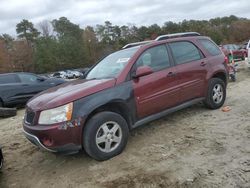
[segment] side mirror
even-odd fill
[[[142,66],[138,67],[134,75],[133,74],[133,78],[137,78],[147,75],[154,73],[153,72],[152,68],[148,67],[150,66],[144,65],[146,66]]]

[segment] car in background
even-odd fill
[[[43,77],[30,73],[18,72],[20,73],[12,73],[0,74],[0,107],[6,107],[11,106],[22,105],[24,104],[31,98],[36,94],[40,92],[50,88],[61,84],[65,82],[63,79],[51,78],[47,78]]]
[[[238,45],[234,44],[227,44],[225,45],[221,45],[220,47],[223,52],[225,55],[226,56],[228,57],[229,54],[232,54],[234,59],[238,59],[245,60],[245,59],[247,56],[247,50],[245,49],[240,48]]]
[[[79,71],[75,70],[71,70],[72,74],[73,72],[73,76],[74,78],[78,78],[82,76],[84,76],[82,75],[84,74]]]
[[[78,78],[83,75],[82,74],[82,73],[78,71],[70,70],[65,70],[63,71],[54,72],[56,73],[52,74],[52,77],[67,79],[73,79]]]
[[[75,78],[74,73],[70,70],[66,70],[64,71],[67,79],[71,79]]]
[[[246,63],[248,68],[250,68],[250,40],[246,42],[242,45],[242,49],[245,49],[247,52],[247,59]]]
[[[2,169],[3,163],[3,156],[1,146],[0,148],[0,171]]]
[[[63,71],[59,71],[54,73],[53,72],[52,77],[59,78],[67,79],[65,78],[67,78],[66,74],[67,73]]]
[[[228,78],[228,73],[225,61],[225,56],[216,44],[208,37],[190,34],[191,33],[182,33],[177,35],[164,36],[158,41],[152,41],[146,44],[136,44],[128,45],[122,50],[114,52],[103,59],[89,70],[86,75],[85,79],[80,79],[52,88],[37,95],[27,103],[23,124],[23,131],[28,140],[42,149],[52,152],[58,152],[75,153],[84,148],[87,154],[97,160],[106,160],[119,154],[124,150],[129,136],[129,131],[137,127],[148,123],[173,112],[197,103],[202,102],[210,109],[218,109],[223,105],[226,97],[226,89]]]
[[[246,42],[242,45],[242,48],[247,50],[250,49],[250,40]]]

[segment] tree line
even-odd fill
[[[113,24],[108,20],[104,24],[93,27],[89,26],[82,28],[78,25],[71,22],[68,18],[64,17],[50,21],[44,21],[40,23],[35,27],[33,23],[25,19],[16,25],[17,38],[15,39],[11,36],[7,34],[0,35],[0,67],[5,65],[6,69],[2,69],[2,71],[29,71],[39,73],[51,72],[66,69],[89,67],[103,57],[112,52],[119,49],[128,43],[154,39],[159,35],[172,33],[194,31],[210,37],[218,44],[233,43],[240,43],[250,39],[250,20],[246,18],[240,18],[232,15],[228,17],[215,18],[208,20],[184,20],[177,23],[169,21],[165,22],[162,26],[155,24],[148,26],[138,26],[131,24],[119,26]]]

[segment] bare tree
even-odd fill
[[[42,36],[47,38],[48,37],[52,36],[53,34],[53,30],[52,25],[48,20],[45,20],[41,21],[38,25],[39,29],[41,32]]]

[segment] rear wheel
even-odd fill
[[[124,118],[120,115],[116,113],[110,112],[102,112],[93,116],[87,123],[83,133],[83,146],[88,155],[95,159],[100,161],[109,159],[121,153],[124,149],[126,145],[128,138],[128,128],[127,123]]]
[[[213,78],[209,80],[208,91],[207,96],[204,102],[207,107],[211,109],[217,109],[221,107],[223,105],[226,98],[226,87],[224,81],[218,78]]]

